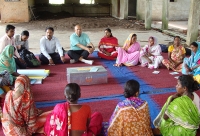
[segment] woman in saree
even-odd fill
[[[89,106],[87,105],[78,104],[78,100],[81,96],[80,87],[78,84],[74,83],[70,83],[68,84],[67,84],[65,89],[64,92],[67,102],[59,104],[57,104],[54,108],[52,112],[47,118],[44,128],[46,135],[51,136],[95,136],[99,134],[101,130],[103,119],[101,114],[97,112],[91,115],[91,110]]]
[[[169,46],[168,49],[168,59],[164,59],[162,62],[167,68],[168,70],[171,69],[174,71],[181,72],[182,70],[182,66],[183,60],[185,56],[186,50],[185,52],[185,48],[180,44],[180,37],[178,36],[177,35],[174,39],[174,44]]]
[[[188,75],[189,74],[194,75],[192,76],[197,76],[195,75],[200,74],[200,66],[199,68],[200,64],[200,43],[198,42],[193,42],[192,44],[191,42],[190,48],[191,46],[192,53],[190,57],[188,58],[184,58],[182,70],[182,74]]]
[[[11,86],[16,76],[20,76],[19,75],[16,71],[16,65],[15,61],[13,57],[15,48],[13,47],[15,46],[9,45],[5,47],[0,55],[0,73],[4,72],[5,70],[9,72],[10,74],[10,80]]]
[[[140,51],[140,45],[137,41],[137,35],[135,34],[130,34],[126,41],[125,42],[123,47],[118,47],[117,50],[118,55],[117,57],[116,64],[113,65],[117,67],[123,66],[122,65],[122,64],[126,66],[134,66],[138,64]]]
[[[117,56],[117,54],[116,47],[118,46],[118,42],[117,38],[112,35],[111,31],[112,30],[108,28],[103,32],[105,32],[105,36],[101,39],[98,47],[99,49],[98,56],[101,58],[109,60],[116,60]]]
[[[152,36],[150,38],[149,36],[148,44],[144,46],[140,52],[140,62],[142,67],[149,66],[147,67],[151,69],[155,69],[159,68],[160,64],[162,63],[163,57],[164,56],[161,56],[162,51],[160,46],[157,41],[157,38]]]
[[[15,82],[15,86],[14,90],[7,92],[6,97],[4,103],[3,111],[2,124],[3,131],[6,136],[32,136],[33,133],[39,132],[42,128],[45,122],[46,116],[49,112],[41,114],[41,110],[37,109],[34,102],[31,90],[30,89],[30,81],[28,77],[24,75],[19,75],[21,76],[18,76]]]
[[[150,125],[150,118],[149,114],[148,103],[145,101],[138,98],[140,85],[139,84],[136,80],[129,80],[128,82],[127,80],[124,90],[124,95],[126,99],[121,102],[118,103],[109,121],[108,134],[108,136],[153,136],[153,134]]]
[[[176,84],[176,89],[177,93],[169,97],[163,107],[159,114],[154,121],[154,124],[156,128],[158,128],[163,136],[196,136],[196,132],[199,127],[200,123],[200,101],[199,96],[193,91],[197,91],[199,88],[199,84],[195,81],[194,80],[192,76],[188,75],[183,75],[178,78],[177,86]]]

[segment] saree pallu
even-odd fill
[[[5,98],[3,110],[2,125],[3,131],[6,136],[30,136],[34,133],[39,129],[43,127],[44,123],[44,121],[40,120],[39,122],[38,118],[41,112],[41,111],[36,108],[33,100],[32,93],[30,89],[30,81],[28,77],[23,75],[19,75],[21,76],[18,76],[15,82],[15,86],[14,90],[10,91],[7,93]]]
[[[128,98],[117,105],[115,110],[111,117],[110,121],[109,122],[108,132],[108,136],[136,136],[134,135],[143,136],[151,136],[153,135],[152,132],[150,125],[150,118],[149,114],[148,105],[146,101],[140,100],[139,98],[131,97],[133,98]]]
[[[184,66],[183,64],[182,70],[182,74],[192,74],[194,76],[198,75],[199,73],[200,75],[200,67],[198,67],[191,72],[187,73],[186,70],[185,66],[184,65],[186,65],[190,68],[194,67],[198,65],[199,65],[200,55],[200,42],[196,42],[198,46],[197,49],[196,53],[192,52],[191,56],[188,58],[184,58],[184,63],[183,61]]]
[[[182,67],[182,74],[189,75],[187,74],[192,74],[194,76],[198,75],[199,73],[200,75],[200,67],[198,67],[191,72],[187,73],[186,70],[185,65],[186,65],[190,68],[197,66],[195,65],[200,65],[198,63],[193,61],[194,60],[193,56],[188,57],[190,58],[184,58],[183,64]]]
[[[183,54],[184,54],[186,53],[185,48],[182,46],[177,47],[179,48],[174,48],[172,44],[170,47],[169,45],[168,52],[171,52],[171,58],[174,62],[178,63],[182,61],[183,60],[183,56],[182,58]],[[181,64],[175,68],[175,67],[174,63],[173,63],[167,59],[165,59],[162,61],[163,65],[164,65],[168,68],[166,69],[170,69],[170,68],[174,71],[181,72],[182,70],[182,64]]]
[[[159,128],[163,136],[187,136],[194,136],[196,135],[196,131],[199,127],[200,123],[200,115],[198,110],[196,106],[191,99],[187,96],[182,96],[173,100],[170,104],[170,101],[172,96],[170,96],[167,101],[163,107],[161,111],[154,121],[154,123],[155,127]],[[166,121],[163,117],[165,113],[169,117]]]
[[[16,72],[16,65],[15,61],[13,57],[14,51],[14,46],[10,45],[7,45],[3,50],[1,54],[0,55],[0,73],[4,72],[5,70],[9,72],[10,74],[10,80],[12,85],[14,79],[16,78],[11,75],[13,74],[11,73]]]
[[[52,112],[52,113],[49,114],[46,120],[46,122],[44,126],[44,131],[47,136],[68,136],[70,135],[71,127],[71,117],[70,119],[71,114],[69,110],[69,104],[67,101],[66,103],[58,104],[55,106]],[[102,126],[103,118],[101,114],[97,112],[93,113],[95,114],[92,114],[88,130],[84,130],[87,131],[81,136],[93,136],[93,133],[95,136],[98,135],[100,133]]]
[[[162,62],[163,58],[161,54],[162,52],[160,45],[159,45],[156,37],[151,36],[150,38],[149,36],[149,40],[153,38],[154,42],[154,44],[152,45],[149,43],[142,48],[140,52],[140,56],[139,60],[142,66],[149,66],[147,67],[151,69],[156,68],[158,68]],[[149,53],[153,55],[148,57],[152,62],[151,64],[150,64],[148,59],[145,57],[143,57],[149,54]]]
[[[140,49],[140,44],[137,42],[135,42],[135,43],[131,45],[128,49],[128,50],[123,49],[125,48],[118,47],[117,50],[118,54],[116,62],[118,64],[122,64],[122,63],[127,66],[133,66],[138,64],[140,52],[139,53]]]

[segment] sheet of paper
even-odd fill
[[[178,76],[174,77],[174,78],[178,79],[180,77]]]
[[[88,69],[88,71],[92,68],[90,67],[81,67],[76,69],[79,71],[87,71]]]
[[[42,76],[27,76],[31,79],[44,79],[46,77]]]
[[[159,74],[161,72],[159,71],[154,71],[151,73],[155,74]]]
[[[92,67],[90,70],[90,72],[97,72],[98,70],[98,68],[96,67]]]
[[[31,79],[30,82],[30,84],[42,84],[42,79]]]
[[[173,75],[180,74],[178,72],[170,72],[169,74]]]
[[[16,71],[20,74],[21,74],[29,76],[44,76],[45,77],[49,75],[49,71],[47,69],[47,71],[43,69],[38,69],[40,70],[34,69],[36,70],[30,69],[22,69],[24,70],[20,69]]]

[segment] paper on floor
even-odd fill
[[[161,72],[159,71],[154,71],[151,73],[155,74],[159,74]]]
[[[180,77],[178,76],[174,77],[174,78],[178,79]]]
[[[169,74],[173,75],[180,74],[178,72],[170,72]]]

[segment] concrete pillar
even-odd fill
[[[163,0],[162,7],[162,28],[163,30],[167,30],[168,28],[168,24],[169,12],[168,8],[169,10],[169,0]]]
[[[128,0],[120,0],[120,17],[118,18],[123,19],[128,19]]]
[[[145,7],[145,28],[147,29],[151,29],[152,19],[152,0],[146,0]]]
[[[130,1],[126,0],[124,2],[125,6],[124,4],[124,19],[128,19],[128,6],[129,2]]]
[[[198,36],[199,19],[200,13],[199,9],[200,3],[200,1],[198,0],[191,0],[190,3],[190,9],[188,23],[188,28],[186,42],[187,45],[190,45],[190,43],[196,41]]]

